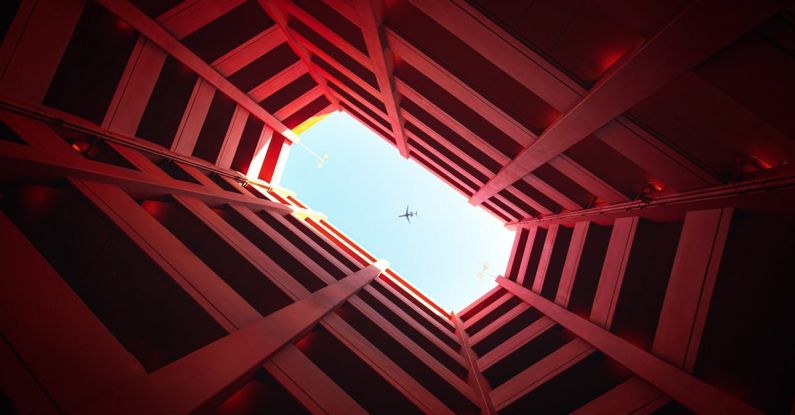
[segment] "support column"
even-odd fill
[[[456,331],[458,337],[461,345],[461,354],[464,358],[466,362],[468,370],[467,381],[477,395],[479,399],[478,403],[481,409],[481,415],[492,415],[496,413],[493,406],[490,395],[491,389],[489,384],[483,375],[478,365],[476,354],[472,350],[469,341],[469,336],[464,329],[463,324],[458,315],[453,314]]]
[[[290,142],[283,136],[279,133],[273,131],[273,135],[269,142],[263,161],[261,169],[258,177],[272,184],[277,184],[280,180],[283,174],[290,148]]]
[[[241,137],[250,113],[242,107],[238,105],[235,109],[229,126],[225,136],[215,164],[219,167],[227,169],[230,168],[233,159],[238,147]]]
[[[145,37],[140,36],[136,45],[133,50],[101,126],[118,133],[134,137],[167,56],[165,52]]]
[[[42,103],[85,5],[85,0],[23,0],[19,7],[17,15],[5,36],[0,52],[0,93],[31,104]]]
[[[254,155],[245,173],[248,178],[258,178],[260,174],[266,155],[268,149],[274,133],[273,129],[265,125],[262,130],[257,144],[255,148]]]
[[[216,89],[209,83],[202,78],[198,78],[174,139],[170,150],[180,154],[191,156],[200,132],[205,120],[214,96]]]
[[[659,321],[652,348],[652,352],[668,362],[689,372],[693,370],[705,324],[723,250],[729,230],[733,209],[715,209],[690,212],[686,215],[660,315]]]
[[[575,279],[579,266],[580,260],[585,243],[590,223],[586,221],[575,223],[569,247],[566,254],[566,258],[562,272],[560,281],[556,295],[555,302],[564,307],[568,307],[569,302]]]
[[[532,286],[532,290],[538,293],[541,293],[544,282],[554,246],[558,230],[560,225],[558,224],[554,224],[549,226],[542,251],[539,263]]]
[[[648,352],[637,347],[607,330],[592,323],[527,289],[499,276],[496,282],[586,342],[689,409],[698,414],[760,414],[760,412],[746,403],[727,393],[671,365]]]
[[[621,287],[632,244],[639,220],[637,217],[619,219],[615,221],[606,253],[591,311],[590,319],[593,323],[609,329],[611,324]]]
[[[529,265],[529,260],[535,241],[536,237],[539,227],[535,226],[530,229],[528,235],[526,245],[525,243],[524,251],[519,254],[523,256],[522,257],[517,274],[516,282],[520,284],[524,284],[524,280],[527,273],[527,269]]]
[[[286,139],[282,144],[278,159],[274,168],[273,174],[270,182],[274,185],[278,185],[283,177],[285,168],[286,168],[288,157],[292,147],[292,143]]]
[[[138,414],[142,413],[157,414],[190,413],[203,409],[205,404],[213,399],[238,388],[243,381],[277,351],[294,340],[380,274],[387,265],[380,261],[316,292],[253,323],[119,389],[114,393],[84,408],[78,414]],[[231,355],[235,356],[234,360],[227,359]]]

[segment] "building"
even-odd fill
[[[3,2],[0,84],[0,233],[2,237],[0,287],[0,409],[8,413],[142,414],[376,413],[545,414],[792,413],[794,384],[793,275],[795,115],[795,6],[789,1],[755,0],[544,1],[430,0],[19,0]],[[402,277],[277,183],[298,126],[332,110],[345,110],[419,164],[518,231],[509,264],[496,288],[453,316],[446,313]]]

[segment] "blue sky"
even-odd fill
[[[331,222],[376,256],[388,260],[396,271],[446,310],[460,310],[495,285],[493,276],[476,277],[485,262],[489,264],[488,273],[498,275],[504,272],[515,233],[506,229],[500,221],[482,209],[469,205],[466,198],[415,162],[402,158],[394,147],[347,114],[337,111],[301,134],[302,142],[318,154],[329,154],[322,170],[317,168],[318,160],[299,145],[293,146],[280,184],[296,192],[298,197],[313,209],[325,213]],[[407,204],[419,214],[410,224],[397,216],[405,211]]]

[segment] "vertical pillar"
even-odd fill
[[[609,330],[615,310],[636,229],[639,221],[637,217],[618,218],[614,224],[605,257],[591,312],[590,321]]]
[[[274,168],[273,175],[270,182],[275,185],[278,185],[280,182],[287,164],[288,157],[292,147],[292,143],[288,140],[285,140],[282,144],[278,159]]]
[[[706,321],[706,317],[716,280],[722,254],[731,221],[732,209],[715,209],[700,211],[688,212],[685,218],[665,296],[652,348],[652,352],[667,361],[687,371],[692,371]]]
[[[522,235],[526,233],[529,234],[529,230],[518,228],[515,233],[515,237],[513,242],[506,269],[503,275],[508,279],[515,267],[517,271],[520,265],[521,258],[524,248],[520,243]],[[525,244],[526,246],[526,239]]]
[[[198,137],[205,120],[214,96],[216,89],[208,82],[200,77],[197,81],[179,126],[171,147],[172,151],[188,156],[192,155]]]
[[[229,126],[223,141],[222,146],[215,164],[222,168],[230,168],[233,159],[241,138],[244,129],[250,113],[242,107],[238,105],[235,109]]]
[[[528,265],[529,259],[536,237],[538,230],[538,226],[534,226],[534,227],[530,229],[525,246],[524,251],[519,254],[522,255],[522,259],[521,259],[516,281],[520,285],[524,283],[525,276],[527,272]]]
[[[280,180],[285,166],[287,156],[289,153],[289,142],[285,137],[277,132],[273,132],[273,135],[269,143],[258,178],[274,184],[273,179]]]
[[[84,8],[85,0],[25,0],[20,4],[18,13],[7,33],[0,49],[0,93],[28,103],[37,104],[42,102],[53,78]]]
[[[134,136],[156,83],[167,56],[166,52],[141,35],[134,48],[102,123],[102,127],[126,135]]]
[[[544,282],[554,246],[558,230],[560,226],[559,224],[551,224],[548,229],[540,259],[538,268],[532,285],[532,290],[538,293],[541,293]]]
[[[266,125],[265,125],[262,130],[251,162],[246,171],[246,176],[250,178],[258,178],[260,174],[270,143],[273,137],[274,131],[273,129]]]
[[[467,380],[477,395],[479,401],[478,403],[481,409],[481,415],[492,415],[496,413],[493,406],[490,396],[491,388],[478,366],[477,357],[471,348],[469,341],[469,336],[464,329],[464,325],[459,316],[454,314],[453,316],[457,335],[461,346],[461,353],[467,364],[468,373]]]
[[[555,300],[556,303],[567,308],[576,275],[578,270],[581,257],[590,224],[590,221],[583,221],[575,224],[572,234],[571,242],[567,251],[559,285]]]

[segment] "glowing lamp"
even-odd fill
[[[71,148],[77,152],[83,154],[87,152],[90,147],[90,144],[82,141],[76,141],[71,144]]]

